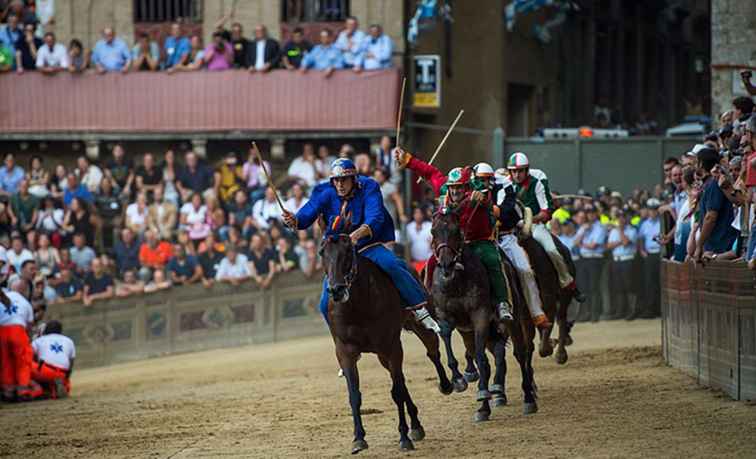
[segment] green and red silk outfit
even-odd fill
[[[496,220],[493,215],[493,197],[490,191],[484,194],[485,200],[476,203],[471,200],[471,190],[485,191],[486,187],[483,183],[473,178],[469,182],[471,188],[460,203],[450,203],[446,191],[446,176],[437,168],[412,156],[406,167],[422,177],[431,184],[442,205],[457,209],[460,217],[460,226],[463,230],[465,241],[468,246],[482,262],[489,276],[489,281],[493,298],[496,304],[508,301],[508,288],[502,269],[499,250],[493,238]],[[437,261],[434,254],[428,260],[426,271],[426,286],[431,287],[433,274]]]

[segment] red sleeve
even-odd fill
[[[438,196],[441,188],[446,181],[446,176],[437,168],[413,156],[408,163],[407,167],[414,172],[430,183],[433,188],[435,194]]]

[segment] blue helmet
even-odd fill
[[[355,164],[350,159],[344,158],[337,158],[331,165],[331,172],[329,178],[330,179],[341,177],[356,176],[357,172]]]

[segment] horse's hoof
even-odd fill
[[[570,346],[573,344],[573,340],[570,334],[566,334],[564,340],[564,345],[566,346]]]
[[[454,386],[454,390],[459,393],[466,391],[468,387],[468,383],[463,379],[465,378],[461,378],[456,380],[455,380],[453,384]]]
[[[555,357],[556,363],[562,365],[566,363],[568,359],[568,355],[565,349],[563,348],[558,348],[556,352]]]
[[[473,417],[473,421],[477,423],[482,422],[488,421],[490,419],[490,415],[491,413],[487,411],[476,411],[476,412]]]
[[[469,383],[472,383],[478,381],[480,375],[476,372],[470,372],[466,371],[464,372],[464,376],[465,380]]]
[[[361,440],[357,440],[353,441],[351,454],[356,454],[364,450],[368,449],[368,445],[366,441],[363,439],[359,439]]]
[[[447,381],[446,385],[445,383],[440,383],[438,387],[441,394],[445,395],[449,395],[453,392],[455,388],[453,384],[452,383]]]
[[[504,392],[504,386],[500,384],[491,384],[489,387],[489,391],[493,394],[503,394]]]
[[[479,390],[477,396],[477,401],[480,402],[491,399],[491,393],[487,390]]]
[[[538,407],[536,402],[528,403],[527,402],[524,404],[523,413],[524,415],[528,415],[533,414],[538,412]]]
[[[492,401],[493,408],[494,407],[502,407],[507,405],[508,403],[506,396],[502,393],[503,394],[494,394]]]
[[[554,349],[553,347],[553,343],[551,339],[546,339],[548,340],[542,340],[539,347],[539,355],[543,358],[547,357],[553,354]]]
[[[411,429],[409,432],[409,436],[412,441],[422,441],[425,437],[426,435],[424,430],[422,426],[419,426],[419,427],[415,429]]]
[[[411,451],[415,449],[413,442],[409,439],[405,439],[407,440],[400,440],[400,450],[403,451]]]

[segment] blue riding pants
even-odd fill
[[[398,257],[390,250],[382,245],[379,244],[363,250],[360,254],[374,263],[391,278],[392,282],[399,292],[400,296],[406,305],[413,307],[423,305],[427,300],[425,291],[423,287],[411,272],[404,260]],[[327,311],[328,313],[328,280],[326,275],[323,282],[323,289],[320,302],[320,311],[328,323]],[[380,294],[380,292],[369,292],[372,294]]]

